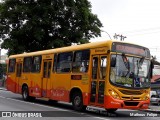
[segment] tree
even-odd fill
[[[4,0],[0,5],[0,37],[3,39],[2,48],[9,49],[8,54],[14,54],[26,52],[30,52],[40,50],[55,48],[59,47],[68,46],[74,43],[88,43],[90,38],[96,37],[101,35],[100,27],[102,27],[102,24],[98,18],[95,14],[91,13],[91,3],[87,0]]]

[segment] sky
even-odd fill
[[[151,50],[151,55],[156,56],[158,61],[160,61],[160,0],[88,0],[91,2],[92,8],[92,13],[97,15],[101,22],[102,22],[103,26],[102,30],[107,32],[102,32],[102,33],[101,37],[95,38],[90,40],[90,42],[101,41],[110,39],[108,35],[109,34],[112,39],[114,39],[113,37],[115,33],[118,34],[128,37],[124,39],[124,41],[138,44],[147,47]],[[2,55],[6,53],[6,50],[2,50]]]
[[[107,32],[102,32],[101,37],[95,38],[90,40],[91,42],[107,40],[110,39],[109,36],[113,39],[114,33],[119,34],[128,37],[124,39],[124,41],[138,44],[149,48],[151,52],[151,55],[156,56],[158,61],[160,62],[160,0],[88,0],[91,2],[92,8],[92,13],[97,15],[101,22],[102,22],[103,26],[101,29]]]

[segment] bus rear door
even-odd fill
[[[96,56],[92,56],[92,69],[91,84],[91,90],[90,103],[93,104],[103,106],[104,104],[104,96],[105,86],[106,88],[105,83],[106,73],[107,59],[107,55],[94,55]]]

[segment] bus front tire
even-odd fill
[[[77,111],[85,111],[86,110],[86,106],[84,104],[83,106],[83,101],[82,94],[79,92],[75,93],[74,93],[72,97],[72,102],[73,108]]]

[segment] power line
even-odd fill
[[[144,35],[148,34],[146,35],[151,34],[160,33],[160,31],[157,31],[153,32],[145,32],[133,34],[127,34],[126,32],[127,36],[136,36],[140,35]]]
[[[108,34],[106,35],[108,35],[110,39],[112,39],[109,33],[103,30],[100,31]]]
[[[130,36],[141,35],[152,34],[156,33],[160,33],[160,27],[157,27],[153,28],[148,28],[136,30],[126,31],[120,32],[121,34],[125,34],[124,33],[128,35],[126,36]]]
[[[143,32],[147,31],[160,30],[160,27],[156,27],[154,28],[148,28],[136,30],[126,31],[120,33],[132,33]]]

